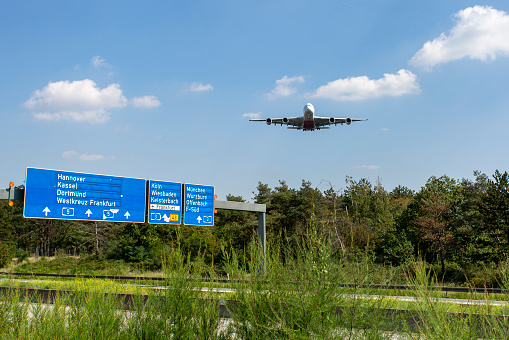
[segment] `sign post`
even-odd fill
[[[181,224],[181,210],[182,202],[181,198],[182,190],[182,183],[167,182],[148,180],[148,223],[167,224]]]
[[[146,180],[140,179],[110,176],[33,168],[27,168],[24,207],[24,217],[29,218],[84,220],[95,221],[126,222],[136,222],[140,223],[145,222]]]
[[[184,225],[199,225],[214,226],[214,202],[215,198],[214,187],[210,186],[191,184],[184,184],[183,189],[183,195]]]

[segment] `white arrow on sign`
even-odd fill
[[[90,217],[90,216],[92,213],[90,209],[89,209],[84,213],[88,216],[86,217]]]
[[[164,220],[166,223],[170,222],[170,217],[169,217],[165,214],[162,216]]]
[[[128,219],[130,215],[128,211],[126,211],[127,212],[123,215],[127,218],[125,219]]]
[[[201,223],[202,219],[199,215],[197,218],[198,223]]]
[[[48,207],[44,207],[46,208],[42,211],[46,214],[44,215],[47,216],[47,215],[50,211]]]

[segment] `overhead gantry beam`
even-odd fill
[[[216,209],[230,210],[255,212],[258,213],[258,232],[259,238],[262,248],[263,254],[265,254],[266,246],[266,205],[264,204],[248,203],[244,202],[215,200],[214,204]],[[0,199],[23,200],[24,196],[24,189],[21,189],[12,187],[5,189],[0,189]]]
[[[263,254],[265,254],[266,248],[266,205],[264,204],[251,203],[232,201],[225,201],[215,200],[215,208],[218,209],[257,212],[258,214],[258,233],[260,242],[262,249]]]

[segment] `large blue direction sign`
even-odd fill
[[[214,226],[214,186],[208,186],[192,184],[184,184],[183,196],[184,206],[183,204],[184,216],[184,225],[201,225]]]
[[[120,177],[33,168],[27,168],[24,207],[24,217],[31,218],[65,219],[78,220],[128,222],[145,222],[146,190],[146,180]]]
[[[150,180],[149,182],[148,203],[148,223],[173,224],[181,224],[181,210],[182,202],[181,198],[182,192],[182,184],[180,183],[156,181]]]

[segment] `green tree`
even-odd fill
[[[228,210],[218,210],[215,219],[215,226],[213,229],[213,233],[217,239],[223,240],[224,244],[238,251],[244,251],[257,232],[257,227],[258,223],[256,214],[251,212]],[[235,196],[231,194],[227,195],[227,201],[246,202],[241,196]]]
[[[417,218],[415,222],[419,228],[419,231],[423,240],[427,241],[430,245],[430,251],[439,253],[442,273],[445,273],[445,254],[451,247],[454,242],[453,234],[450,229],[446,220],[446,216],[449,210],[449,206],[444,197],[439,192],[433,192],[430,196],[421,202],[422,206],[421,207],[423,214]]]
[[[457,202],[461,200],[461,189],[457,181],[445,175],[440,177],[432,176],[421,189],[413,198],[399,219],[401,230],[405,232],[415,247],[415,253],[425,255],[429,261],[433,260],[439,248],[441,252],[440,262],[445,261],[445,256],[452,253],[449,248],[455,244],[455,233],[451,210],[452,208],[457,206]],[[428,226],[429,232],[425,232],[426,228],[423,227],[424,219],[431,213],[433,209],[440,210],[441,207],[447,207],[446,211],[441,211],[439,217],[435,216],[435,227],[438,228],[439,224],[443,223],[442,232],[448,235],[451,234],[453,238],[446,237],[447,241],[444,243],[446,248],[438,247],[436,242],[440,242],[441,238],[436,239],[430,236],[432,228],[428,220]],[[440,206],[432,206],[435,201],[440,202]]]
[[[501,173],[497,170],[496,170],[492,180],[488,180],[487,190],[481,201],[480,210],[484,218],[485,227],[489,237],[498,250],[499,253],[505,257],[509,249],[509,175],[507,172]]]
[[[397,200],[402,199],[408,200],[412,199],[415,194],[416,193],[412,190],[404,186],[400,185],[399,185],[393,189],[390,194],[392,198]]]
[[[397,222],[409,203],[412,199],[413,193],[410,189],[400,186],[389,193],[378,180],[374,186],[365,178],[355,181],[350,177],[346,177],[347,187],[344,194],[345,201],[347,205],[350,219],[350,231],[346,230],[352,240],[351,245],[364,247],[369,245],[369,249],[374,251],[377,261],[390,264],[399,264],[411,259],[413,249],[405,231],[400,229]]]
[[[345,226],[350,224],[349,223],[346,212],[346,204],[343,195],[341,195],[341,190],[335,190],[333,185],[328,181],[329,188],[323,192],[323,206],[320,211],[319,218],[323,230],[325,234],[331,236],[332,244],[335,248],[339,248],[344,254],[347,249],[346,249],[343,230],[346,230]]]
[[[256,187],[257,192],[253,192],[254,198],[255,203],[262,204],[270,205],[273,193],[272,189],[267,185],[269,184],[264,184],[260,182],[258,182],[257,189]]]
[[[318,216],[324,208],[325,201],[323,195],[320,190],[312,187],[311,182],[303,180],[301,186],[297,192],[295,201],[296,201],[300,215],[296,217],[300,220],[300,224],[303,228],[302,232],[309,230],[320,231],[321,227],[318,222],[319,222]]]
[[[116,235],[116,242],[111,244],[106,255],[111,258],[121,259],[127,262],[135,262],[140,263],[154,269],[158,268],[161,263],[160,252],[160,248],[162,244],[159,230],[169,227],[166,225],[144,223],[129,223],[120,223],[121,228]]]
[[[12,248],[8,243],[0,241],[0,268],[3,268],[8,266],[11,262],[13,253],[12,252]]]
[[[369,226],[373,226],[372,195],[372,185],[367,178],[362,178],[356,182],[352,177],[347,176],[346,179],[347,187],[344,192],[344,195],[348,210],[349,217],[354,224],[363,224]]]
[[[457,250],[452,254],[450,254],[451,259],[465,268],[471,267],[473,263],[480,264],[487,264],[493,260],[492,256],[493,250],[492,242],[488,235],[484,222],[483,215],[480,210],[482,200],[486,193],[488,184],[488,176],[478,171],[474,171],[475,180],[462,179],[459,183],[461,193],[458,199],[454,203],[450,210],[450,218],[457,242]]]

